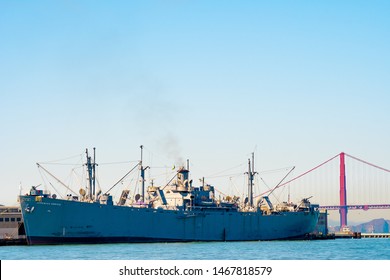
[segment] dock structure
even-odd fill
[[[27,239],[24,237],[20,237],[20,238],[2,239],[0,239],[0,246],[5,246],[22,245],[27,245]]]
[[[1,205],[0,208],[0,245],[10,243],[9,239],[10,240],[16,240],[21,239],[21,240],[25,239],[25,233],[23,220],[21,211],[20,206],[5,206]]]
[[[361,233],[361,238],[390,238],[390,233]]]
[[[336,232],[335,234],[334,232],[335,238],[340,239],[361,239],[361,233],[359,232]]]

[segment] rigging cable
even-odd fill
[[[272,190],[261,176],[260,178],[263,182],[265,186],[270,190],[267,191],[271,191],[270,192],[269,196],[271,193],[275,199],[276,199],[279,204],[280,202],[280,201],[278,197],[277,198],[275,194],[273,194]]]
[[[168,182],[162,189],[163,191],[165,188],[166,187],[171,183],[173,179],[177,176],[178,172],[176,172],[176,173]]]
[[[269,194],[269,195],[273,193],[276,188],[278,188],[279,185],[280,187],[280,185],[288,176],[295,168],[295,165],[282,179],[276,186]]]
[[[207,178],[212,178],[224,176],[225,175],[220,175],[220,174],[233,169],[243,166],[245,164],[241,164],[239,165],[238,165],[234,167],[229,168],[222,171],[220,171],[216,173],[212,174],[209,176],[204,176]],[[228,174],[227,176],[229,176]]]
[[[301,174],[286,182],[282,184],[278,185],[274,188],[274,190],[281,187],[286,185],[291,182],[298,179],[299,178],[317,169],[322,166],[331,161],[340,155],[341,154],[338,154],[324,162],[309,170]],[[269,192],[270,191],[267,191],[255,197],[261,196]]]
[[[138,165],[136,165],[128,172],[118,181],[108,190],[103,194],[106,195],[107,195],[110,190],[112,189],[118,184],[126,177],[137,167],[139,166],[139,163],[136,164]]]
[[[60,196],[63,200],[63,196],[61,196],[61,195],[51,182],[48,183],[53,187],[53,188]]]
[[[128,161],[116,162],[100,163],[98,164],[101,165],[109,165],[120,164],[124,164],[138,162],[138,160],[133,160],[135,161]]]
[[[62,159],[55,160],[44,162],[40,162],[40,164],[59,164],[61,163],[57,163],[55,162],[62,161],[74,158],[81,156],[81,154],[79,154],[77,155],[72,156]],[[63,164],[66,165],[68,164]]]
[[[42,181],[45,181],[43,182],[47,181],[53,188],[63,200],[63,196],[61,194],[53,185],[48,179],[41,171],[40,169],[39,171],[40,175],[42,179]],[[45,187],[46,189],[46,185],[45,183]]]
[[[38,163],[37,164],[38,167],[43,169],[46,172],[52,177],[55,179],[67,189],[74,194],[77,195],[76,193],[65,184],[62,181],[52,174],[46,169]]]

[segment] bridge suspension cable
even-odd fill
[[[351,158],[361,162],[363,163],[379,169],[390,173],[390,170],[376,165],[363,160],[353,156],[345,153],[345,155],[346,155]]]
[[[277,189],[286,185],[294,181],[311,172],[317,169],[331,161],[339,156],[341,154],[338,154],[336,155],[322,163],[311,169],[299,175],[288,181],[284,183],[279,185],[279,184],[272,189],[262,193],[256,196],[257,197],[261,196],[268,193],[272,192]]]

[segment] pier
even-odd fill
[[[0,239],[0,246],[4,246],[21,245],[27,245],[27,239],[25,238],[12,238],[8,239]]]
[[[361,238],[390,238],[390,233],[361,233]]]

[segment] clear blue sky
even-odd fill
[[[256,151],[258,171],[295,165],[299,173],[343,151],[390,169],[390,133],[388,127],[390,116],[390,1],[113,1],[10,1],[0,0],[0,145],[1,195],[0,204],[14,204],[20,181],[25,189],[41,180],[34,163],[83,153],[84,148],[96,147],[101,161],[138,160],[140,143],[157,155],[165,156],[168,164],[179,159],[191,158],[196,178],[244,163],[252,151]]]

